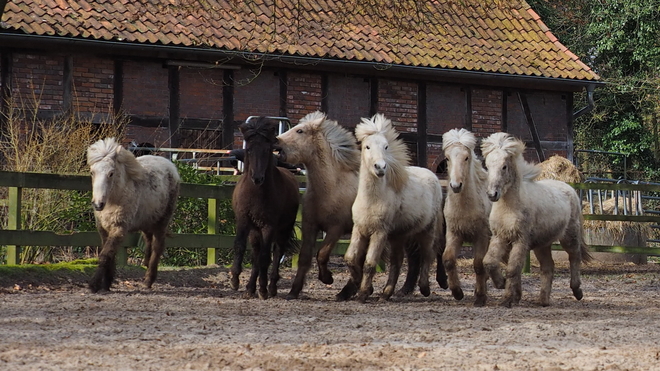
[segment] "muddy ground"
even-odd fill
[[[140,272],[135,269],[121,270],[113,292],[108,294],[90,294],[84,285],[89,275],[75,274],[52,277],[0,277],[0,370],[314,370],[416,370],[421,369],[461,370],[660,370],[660,264],[592,264],[583,270],[584,300],[575,301],[568,286],[568,270],[559,264],[553,286],[551,307],[543,308],[537,305],[539,279],[537,267],[523,277],[523,297],[520,305],[509,310],[496,305],[503,293],[489,285],[490,300],[485,308],[472,308],[474,278],[468,260],[463,260],[460,267],[466,296],[462,302],[455,301],[449,292],[435,285],[431,296],[426,298],[419,295],[379,303],[375,297],[364,305],[357,302],[334,302],[334,296],[347,280],[347,272],[341,262],[334,263],[335,283],[328,287],[315,279],[316,270],[311,271],[302,300],[287,301],[282,298],[288,291],[295,272],[289,268],[283,270],[279,298],[246,300],[229,288],[227,268],[162,269],[158,280],[151,291],[140,288]],[[382,289],[385,274],[379,274],[376,289]]]

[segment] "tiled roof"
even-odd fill
[[[3,32],[16,31],[28,34],[107,40],[123,43],[139,43],[216,49],[231,52],[251,52],[414,66],[581,80],[597,80],[598,76],[557,40],[525,1],[441,0],[433,1],[405,0],[380,0],[383,6],[364,6],[378,2],[355,0],[143,0],[12,0],[7,3],[1,26]]]

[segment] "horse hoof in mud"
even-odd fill
[[[349,281],[344,287],[336,296],[336,301],[345,301],[349,300],[357,293],[358,289],[357,285],[356,285],[351,281]]]
[[[319,273],[318,279],[325,284],[329,285],[333,284],[334,280],[332,274],[329,270],[320,270]]]
[[[473,305],[475,307],[484,307],[486,304],[487,300],[486,296],[477,296]]]
[[[239,288],[240,280],[239,282],[239,277],[236,275],[231,275],[230,273],[230,285],[232,290],[237,291]]]
[[[578,300],[581,300],[583,297],[583,293],[581,288],[577,288],[572,290],[575,298]]]
[[[459,287],[451,290],[453,296],[455,300],[461,300],[464,298],[464,294],[463,290]]]

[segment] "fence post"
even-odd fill
[[[208,209],[207,232],[209,234],[217,234],[218,229],[218,222],[219,208],[220,202],[216,199],[209,198],[207,202],[208,202]],[[217,264],[217,253],[216,248],[207,248],[207,266]]]
[[[8,230],[17,230],[21,229],[21,204],[22,188],[18,187],[9,187],[8,202],[9,202],[8,211]],[[21,247],[17,245],[7,245],[7,265],[16,265],[20,264]]]

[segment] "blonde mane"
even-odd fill
[[[323,135],[330,148],[332,157],[340,164],[349,170],[359,169],[360,163],[360,151],[356,143],[354,135],[348,130],[339,125],[337,121],[328,119],[326,115],[320,111],[316,111],[308,114],[299,121],[300,124],[308,123],[317,128],[319,133]]]
[[[357,140],[361,142],[367,137],[373,135],[383,135],[389,144],[388,152],[392,160],[388,163],[387,172],[387,178],[390,179],[395,190],[400,191],[404,186],[408,179],[408,174],[405,167],[410,165],[410,156],[406,145],[399,137],[398,133],[392,125],[391,120],[387,119],[383,114],[379,113],[370,118],[362,118],[360,124],[358,124],[355,130]]]
[[[112,137],[99,140],[88,147],[87,154],[87,162],[89,166],[99,162],[107,158],[123,165],[127,174],[130,179],[138,180],[144,178],[144,170],[132,153],[125,149]]]
[[[508,156],[514,158],[519,171],[524,181],[533,181],[540,175],[542,168],[537,164],[533,164],[525,161],[522,155],[525,149],[525,144],[519,139],[507,133],[499,132],[501,133],[496,133],[483,140],[482,145],[482,150],[484,157],[496,150],[504,151]]]

